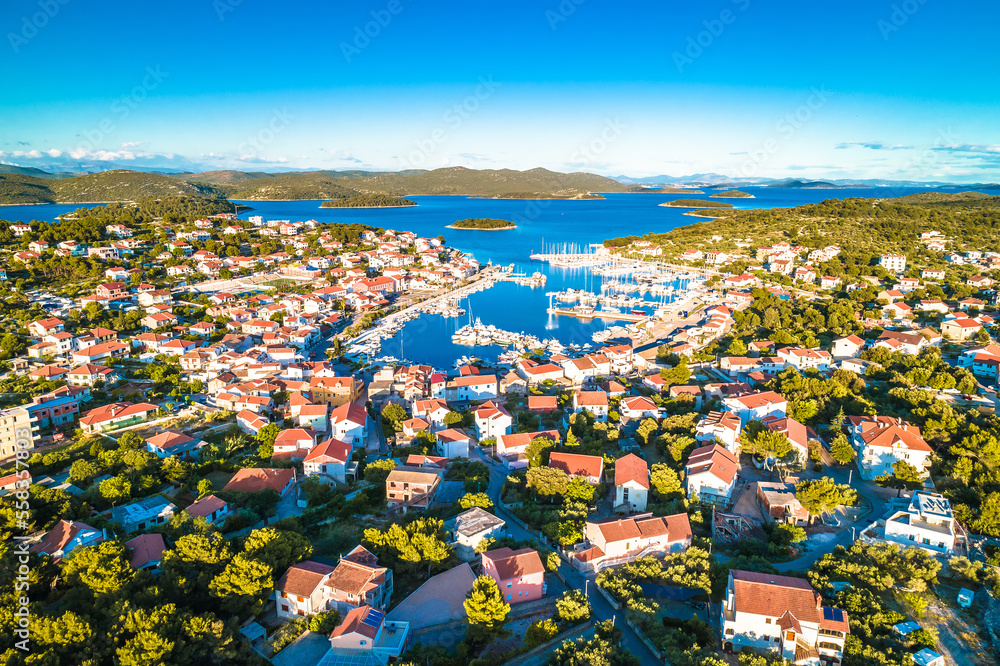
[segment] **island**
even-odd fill
[[[596,200],[605,199],[604,195],[587,192],[588,193],[561,194],[542,192],[508,192],[504,193],[483,195],[472,195],[471,198],[497,199],[532,200]]]
[[[754,194],[734,189],[720,192],[710,195],[711,198],[755,198]]]
[[[628,191],[631,193],[644,193],[667,194],[704,194],[703,190],[698,189],[675,187],[638,187]]]
[[[490,218],[470,218],[459,220],[445,228],[454,229],[479,230],[493,231],[514,229],[517,226],[512,222],[507,220]]]
[[[359,194],[322,202],[320,208],[380,208],[417,206],[418,204],[413,200],[382,194]]]
[[[672,201],[666,202],[659,204],[660,206],[671,207],[695,209],[734,208],[733,204],[724,202],[704,200],[694,199],[680,199]]]

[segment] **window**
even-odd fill
[[[506,596],[506,600],[509,601],[510,601],[512,597],[511,594],[507,594]]]
[[[506,584],[506,588],[511,588],[512,586],[512,582],[507,582]]]
[[[366,645],[366,641],[363,639],[361,640],[360,641],[360,645]]]
[[[766,618],[765,621],[766,624],[772,624],[772,619],[770,618]]]

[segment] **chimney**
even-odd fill
[[[822,606],[822,599],[820,594],[816,592],[815,597],[816,606],[817,610],[821,610]]]

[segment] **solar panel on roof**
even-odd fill
[[[370,609],[365,618],[363,624],[376,628],[379,627],[384,617],[384,613],[382,611],[374,609]]]
[[[823,609],[824,619],[840,622],[844,621],[843,620],[843,611],[840,609],[828,607],[824,607]]]

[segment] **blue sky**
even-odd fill
[[[0,161],[46,168],[112,165],[204,169],[364,168],[389,170],[463,165],[475,168],[545,168],[638,176],[716,172],[733,176],[908,179],[966,182],[1000,181],[1000,92],[993,32],[1000,8],[991,2],[879,1],[804,2],[749,0],[614,3],[597,0],[426,2],[419,0],[362,0],[346,3],[221,0],[82,3],[78,0],[10,0],[0,14],[4,38],[0,48]]]

